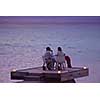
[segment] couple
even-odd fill
[[[46,47],[46,51],[43,57],[43,70],[47,70],[45,69],[51,70],[55,70],[55,69],[59,70],[63,70],[66,66],[65,61],[65,57],[66,57],[64,52],[63,52],[61,47],[58,47],[57,52],[57,54],[55,55],[53,55],[53,51],[50,47]]]

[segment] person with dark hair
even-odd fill
[[[46,51],[51,51],[51,48],[50,47],[46,47]]]
[[[69,56],[65,56],[65,59],[67,63],[67,67],[70,68],[72,68],[71,62],[71,58]]]
[[[57,53],[56,58],[56,65],[58,68],[58,70],[63,70],[64,69],[66,65],[65,64],[65,53],[63,52],[61,47],[58,47],[57,51],[58,49]]]
[[[58,47],[58,51],[62,51],[62,48],[60,47]]]
[[[53,70],[54,65],[53,58],[53,52],[50,47],[46,47],[46,51],[44,55],[43,57],[42,55],[43,61],[43,70],[46,70],[46,68],[49,70]]]

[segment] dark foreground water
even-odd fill
[[[55,54],[58,46],[61,46],[66,54],[67,55],[71,56],[72,60],[72,65],[78,67],[85,66],[89,68],[89,76],[82,78],[76,79],[76,82],[80,83],[83,82],[87,83],[92,82],[100,82],[100,43],[100,24],[62,24],[56,25],[58,24],[53,25],[55,24],[33,25],[13,25],[9,24],[7,25],[0,25],[0,82],[4,82],[8,83],[9,82],[13,82],[10,78],[10,71],[13,69],[18,69],[32,67],[37,67],[42,65],[42,59],[41,57],[45,51],[45,47],[48,46],[52,47],[53,48]]]

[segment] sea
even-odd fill
[[[55,55],[57,51],[57,47],[62,47],[63,51],[65,54],[70,56],[72,61],[72,66],[75,67],[88,67],[89,69],[89,76],[79,78],[75,79],[76,81],[76,83],[99,83],[100,81],[100,24],[98,23],[65,23],[59,24],[55,23],[37,24],[11,24],[7,23],[9,24],[0,24],[0,83],[10,83],[17,82],[17,80],[13,81],[14,80],[11,80],[10,72],[15,69],[20,69],[32,67],[38,67],[42,66],[43,62],[42,60],[42,56],[45,52],[45,48],[50,45]]]

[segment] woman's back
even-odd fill
[[[65,61],[65,55],[62,51],[58,51],[56,57],[56,62],[60,63],[64,63]]]

